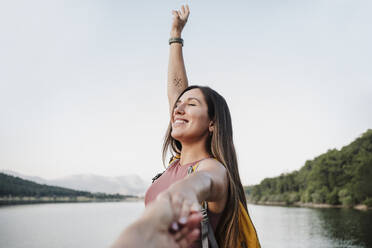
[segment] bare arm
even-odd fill
[[[169,104],[169,109],[171,114],[175,102],[178,97],[184,89],[188,87],[188,81],[183,57],[182,48],[182,44],[178,43],[172,43],[170,46],[169,62],[168,67],[168,80],[167,89]],[[170,35],[173,38],[181,38],[181,34],[190,13],[188,5],[186,7],[182,6],[180,11],[172,10],[173,16],[173,21]]]
[[[209,210],[215,213],[219,213],[222,212],[226,204],[228,193],[228,180],[226,168],[220,163],[213,159],[208,159],[201,162],[198,171],[175,183],[167,190],[171,196],[172,205],[176,212],[180,213],[179,218],[188,216],[188,210],[192,204],[207,201]]]

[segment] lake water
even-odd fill
[[[108,247],[117,237],[123,228],[140,216],[144,208],[143,202],[121,202],[117,203],[69,203],[24,205],[0,207],[0,248],[41,248],[84,247],[97,248]],[[372,247],[372,211],[365,212],[348,209],[315,209],[249,205],[249,212],[257,230],[263,248],[290,247],[297,248],[320,247]]]

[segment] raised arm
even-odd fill
[[[168,67],[168,78],[167,89],[169,104],[169,109],[171,114],[175,102],[177,98],[181,93],[184,89],[188,87],[188,81],[185,68],[182,51],[182,44],[178,43],[172,43],[170,46],[169,62]],[[190,13],[188,5],[184,6],[183,5],[179,11],[172,10],[173,17],[173,21],[171,30],[170,34],[172,38],[181,38],[182,31],[186,23]]]

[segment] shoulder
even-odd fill
[[[218,173],[226,173],[226,169],[224,165],[216,159],[212,158],[208,158],[201,161],[198,166],[198,171],[211,171],[211,170]]]

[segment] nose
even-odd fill
[[[174,114],[182,114],[186,113],[184,111],[184,105],[183,103],[179,103],[175,108],[174,110]]]

